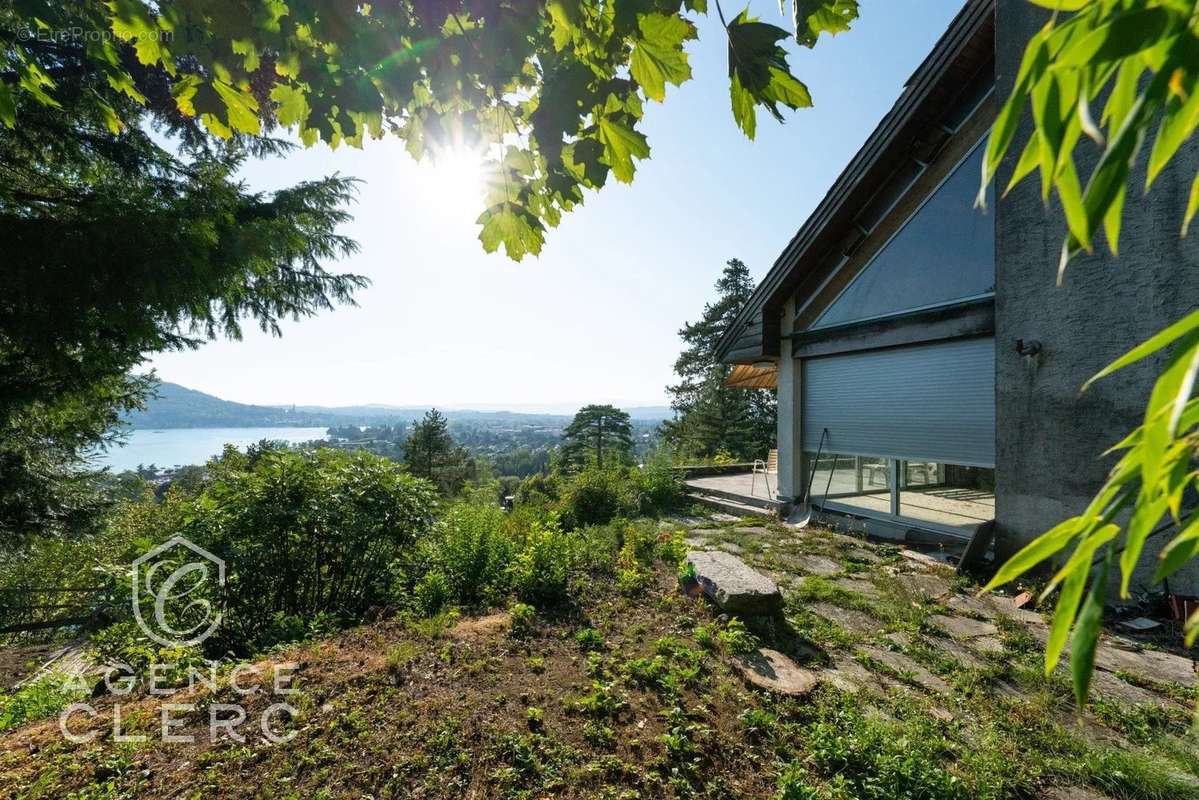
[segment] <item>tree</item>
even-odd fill
[[[732,389],[724,385],[731,369],[715,358],[716,345],[754,289],[747,265],[735,258],[728,261],[715,285],[718,299],[705,305],[701,318],[693,323],[685,323],[679,334],[687,346],[677,358],[674,369],[681,382],[667,388],[676,417],[662,425],[663,436],[679,454],[707,457],[723,451],[741,459],[760,458],[775,445],[777,401],[772,391]]]
[[[448,422],[445,416],[435,408],[427,412],[422,420],[413,422],[412,432],[404,444],[405,460],[411,474],[431,480],[445,495],[456,495],[476,473],[474,461],[463,447],[454,447],[453,440],[448,431]]]
[[[492,252],[502,244],[513,259],[541,251],[545,230],[583,201],[585,189],[600,189],[610,176],[630,183],[638,161],[651,154],[646,136],[637,129],[647,101],[664,102],[667,84],[679,85],[692,77],[685,44],[698,36],[694,16],[708,13],[708,0],[550,0],[425,0],[351,3],[329,0],[302,3],[256,0],[235,3],[135,0],[21,0],[19,12],[0,12],[0,124],[20,132],[43,109],[69,105],[115,134],[137,132],[140,109],[155,108],[199,137],[201,130],[218,137],[257,136],[277,125],[293,130],[304,143],[353,144],[386,134],[400,136],[417,159],[451,148],[471,148],[487,157],[492,187],[478,221],[483,248]],[[782,110],[811,106],[809,90],[790,71],[781,41],[792,34],[742,13],[729,21],[715,2],[728,42],[731,110],[738,126],[753,139],[759,106],[781,121]],[[794,36],[803,46],[814,47],[821,33],[847,31],[857,15],[857,0],[793,0]]]
[[[629,414],[610,405],[588,405],[581,409],[563,431],[562,457],[564,462],[575,469],[592,463],[603,469],[606,455],[610,464],[627,462],[632,448],[632,435]]]
[[[1091,250],[1101,228],[1113,255],[1117,252],[1124,203],[1130,175],[1153,128],[1157,129],[1148,158],[1146,191],[1199,125],[1199,35],[1194,26],[1195,3],[1188,0],[1030,0],[1057,12],[1028,44],[1013,92],[999,113],[988,143],[983,178],[985,187],[1012,146],[1024,108],[1031,104],[1034,130],[1015,167],[1009,187],[1039,170],[1044,198],[1056,189],[1069,228],[1058,268],[1059,281],[1074,254]],[[1199,311],[1179,320],[1100,371],[1085,386],[1146,357],[1172,347],[1165,367],[1150,393],[1143,422],[1113,449],[1122,455],[1086,510],[1059,524],[1010,557],[986,588],[1001,586],[1066,551],[1071,553],[1053,574],[1041,597],[1058,592],[1046,654],[1046,670],[1052,672],[1069,640],[1074,689],[1080,704],[1088,694],[1110,570],[1118,558],[1124,597],[1150,532],[1165,520],[1177,526],[1177,532],[1163,550],[1154,580],[1164,580],[1199,553],[1199,512],[1191,496],[1199,484],[1194,466],[1199,450],[1199,398],[1192,397],[1199,364]],[[1104,149],[1084,187],[1076,169],[1075,154],[1084,134]],[[1196,174],[1180,227],[1184,235],[1199,206],[1199,178]],[[1199,635],[1198,612],[1186,622],[1188,645]],[[1090,106],[1105,97],[1098,122]],[[1103,561],[1097,577],[1090,577],[1097,558]]]

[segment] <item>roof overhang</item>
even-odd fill
[[[726,387],[745,389],[777,389],[778,370],[777,365],[773,364],[767,367],[745,364],[736,364],[732,369],[724,383]]]
[[[857,218],[881,189],[902,168],[945,141],[948,135],[944,120],[957,109],[979,73],[994,63],[994,0],[969,0],[927,57],[908,80],[901,95],[778,258],[717,344],[716,355],[723,363],[746,364],[779,355],[780,321],[782,307],[808,274],[854,246],[863,236]]]

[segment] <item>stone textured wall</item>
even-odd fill
[[[1157,357],[1119,372],[1080,395],[1079,388],[1088,377],[1139,342],[1199,306],[1199,229],[1187,240],[1178,236],[1191,180],[1199,166],[1199,149],[1192,143],[1145,196],[1143,172],[1134,176],[1126,204],[1118,257],[1112,257],[1100,241],[1095,254],[1072,260],[1061,287],[1055,285],[1058,257],[1066,228],[1058,202],[1042,203],[1038,178],[1027,179],[998,203],[996,329],[997,367],[997,538],[1001,553],[1009,552],[1063,518],[1080,512],[1100,485],[1113,461],[1100,455],[1140,420],[1147,394],[1165,359]],[[1024,0],[998,0],[996,55],[999,99],[1008,97],[1026,43],[1047,17],[1045,12]],[[1031,127],[1027,121],[998,180],[1004,186]],[[1015,344],[1018,338],[1040,341],[1043,349],[1038,357],[1018,356]],[[1088,161],[1079,160],[1080,175],[1088,175],[1099,150],[1083,141]]]

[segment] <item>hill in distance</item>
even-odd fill
[[[337,407],[309,406],[264,406],[233,402],[170,382],[161,382],[156,389],[157,396],[150,399],[145,410],[127,415],[126,420],[136,429],[267,427],[321,427],[352,424],[363,425],[396,424],[417,419],[429,410],[429,406],[397,406],[374,404]],[[493,411],[441,408],[449,419],[467,421],[474,419],[499,423],[510,422],[515,424],[562,423],[569,420],[570,414]],[[626,408],[633,420],[653,421],[670,418],[672,410],[661,405]]]

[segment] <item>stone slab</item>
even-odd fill
[[[827,557],[818,555],[804,555],[795,559],[795,565],[804,572],[822,577],[830,577],[843,572],[843,566],[837,561]]]
[[[696,579],[702,591],[724,611],[734,614],[764,615],[777,613],[783,607],[783,599],[777,584],[766,576],[754,570],[737,556],[721,551],[691,551],[686,558],[695,570]]]
[[[1106,643],[1100,643],[1096,653],[1096,664],[1099,668],[1113,672],[1126,671],[1159,683],[1176,683],[1188,688],[1193,688],[1199,683],[1195,671],[1195,663],[1192,659],[1166,652],[1146,650],[1136,651],[1119,648]]]
[[[928,599],[934,599],[939,598],[949,593],[951,586],[949,580],[940,576],[931,574],[909,574],[896,575],[896,581],[907,590],[912,593]]]
[[[973,619],[966,617],[937,614],[933,614],[928,617],[929,622],[952,638],[960,640],[969,640],[981,637],[994,637],[999,633],[999,629],[992,623]]]
[[[867,646],[859,648],[859,652],[891,668],[906,679],[927,690],[943,695],[949,695],[953,693],[952,687],[948,683],[908,656],[875,646]]]
[[[885,627],[883,623],[875,619],[868,614],[859,610],[840,607],[831,603],[818,602],[805,605],[807,610],[819,617],[830,621],[850,632],[865,635],[871,635],[880,631]]]
[[[868,580],[856,578],[841,578],[833,581],[833,584],[846,591],[864,596],[869,599],[877,599],[881,598],[881,590]]]
[[[817,685],[818,679],[817,673],[803,668],[782,653],[768,648],[761,648],[755,652],[738,658],[735,662],[736,668],[749,683],[759,688],[775,693],[796,696],[806,695]]]

